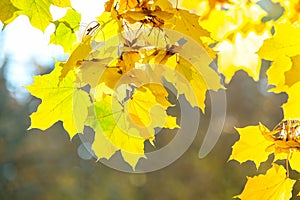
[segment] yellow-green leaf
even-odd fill
[[[144,157],[144,141],[150,138],[143,138],[135,128],[130,128],[128,123],[127,116],[123,111],[123,107],[114,100],[112,96],[108,95],[104,95],[102,100],[97,102],[95,105],[96,115],[96,119],[98,122],[99,127],[98,129],[99,131],[95,133],[95,143],[93,144],[93,148],[95,152],[99,159],[103,157],[109,159],[113,154],[114,150],[121,150],[122,156],[124,151],[127,156],[131,153],[136,159],[129,158],[125,156],[124,159],[127,162],[135,169],[138,159]],[[102,150],[99,148],[103,148]],[[102,145],[104,146],[97,146]]]
[[[23,14],[29,17],[31,24],[35,27],[43,31],[44,31],[49,24],[52,19],[52,17],[50,11],[50,7],[51,1],[49,0],[12,0],[13,5],[19,9],[20,9],[21,14]]]
[[[82,16],[73,9],[68,9],[66,15],[62,18],[55,22],[53,23],[56,25],[56,29],[54,33],[51,35],[50,42],[56,44],[60,45],[63,47],[65,52],[68,52],[76,41],[76,35],[75,31],[79,29],[79,24]]]
[[[81,86],[76,84],[75,81],[76,77],[74,73],[69,73],[67,77],[59,84],[59,75],[62,68],[60,63],[57,63],[53,71],[49,74],[44,75],[40,76],[35,76],[33,84],[27,87],[31,94],[38,98],[40,98],[42,101],[37,110],[37,111],[31,114],[31,125],[29,129],[36,128],[43,130],[48,128],[58,121],[62,121],[65,129],[69,134],[71,139],[77,133],[83,133],[84,123],[86,118],[88,114],[88,108],[91,104],[89,96],[86,92],[80,89]]]

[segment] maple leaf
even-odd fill
[[[75,83],[76,77],[74,73],[69,73],[63,81],[58,86],[59,80],[58,78],[62,67],[61,63],[57,63],[53,71],[49,74],[44,75],[40,76],[36,76],[32,85],[26,87],[30,92],[34,96],[41,99],[42,101],[37,110],[37,111],[31,114],[31,125],[28,129],[37,128],[44,130],[48,128],[58,121],[62,121],[65,129],[69,134],[71,139],[77,133],[82,133],[83,131],[85,119],[88,114],[88,108],[91,104],[89,96],[86,92],[80,89],[81,86]]]
[[[82,16],[73,9],[68,9],[66,15],[57,21],[53,22],[56,26],[55,32],[51,35],[50,42],[54,44],[58,44],[62,46],[64,49],[65,53],[69,51],[73,45],[73,44],[76,40],[76,36],[75,31],[79,29],[79,25]]]
[[[268,84],[275,86],[274,88],[269,89],[269,92],[281,93],[281,92],[286,90],[288,87],[285,83],[286,80],[285,73],[286,72],[290,70],[292,66],[292,63],[290,58],[284,55],[279,57],[272,63],[272,64],[269,68],[266,73],[268,77]]]
[[[134,155],[136,159],[129,159],[123,156],[124,160],[130,164],[134,169],[139,158],[144,158],[144,142],[146,139],[141,137],[136,129],[132,128],[129,128],[126,122],[126,115],[122,112],[122,108],[120,104],[114,105],[112,111],[112,96],[106,95],[102,99],[95,104],[96,118],[96,127],[93,127],[95,131],[95,140],[92,146],[93,149],[98,158],[98,159],[103,158],[109,159],[117,150],[121,150],[121,154],[128,152]]]
[[[70,7],[71,5],[71,4],[70,0],[51,0],[51,3],[56,6],[61,7]]]
[[[260,35],[267,30],[268,30],[272,27],[269,27],[269,23],[261,23],[262,18],[268,14],[260,7],[260,6],[253,2],[243,3],[235,2],[231,1],[231,4],[226,5],[227,9],[225,10],[220,7],[209,10],[209,15],[200,19],[200,25],[206,29],[211,32],[211,36],[214,40],[218,41],[231,40],[233,34],[235,35],[239,33],[246,35],[252,32],[258,33]]]
[[[184,35],[186,35],[192,38],[196,41],[201,45],[203,45],[203,41],[199,38],[202,36],[209,37],[210,33],[206,30],[200,26],[198,20],[199,20],[199,16],[195,14],[190,13],[189,11],[177,9],[167,11],[174,14],[173,18],[167,19],[166,19],[164,24],[164,28],[171,29],[180,33]],[[173,38],[173,36],[177,36],[176,35],[170,35],[169,38],[171,42],[172,43],[177,42],[180,38],[177,37]]]
[[[277,3],[281,3],[279,4],[283,7],[284,11],[283,13],[277,21],[279,22],[277,23],[299,23],[299,12],[300,2],[297,0],[292,0],[288,1],[282,0],[272,0],[272,2]]]
[[[300,153],[299,151],[295,151],[291,153],[290,154],[288,158],[288,159],[290,166],[292,169],[298,171],[296,172],[300,172],[300,161],[299,163],[300,157]]]
[[[289,200],[292,196],[292,188],[296,181],[288,178],[286,176],[286,171],[283,167],[278,165],[274,163],[272,168],[268,170],[266,174],[264,175],[259,175],[252,178],[253,177],[247,177],[247,182],[243,191],[240,195],[239,195],[234,198],[247,199],[245,200],[268,199],[274,199]]]
[[[15,17],[16,13],[19,9],[14,6],[11,2],[10,0],[2,0],[0,3],[0,10],[1,16],[0,14],[0,19],[3,23],[5,25],[11,22]]]
[[[287,90],[290,87],[299,81],[300,81],[300,79],[298,75],[300,72],[300,67],[299,62],[300,60],[300,56],[288,57],[284,55],[279,57],[274,61],[270,67],[267,72],[268,80],[269,84],[270,84],[276,87],[270,89],[269,91],[271,92],[280,93]]]
[[[147,84],[137,89],[136,90],[131,97],[131,99],[128,104],[128,108],[126,105],[125,107],[125,111],[128,109],[129,116],[137,125],[142,126],[149,126],[152,121],[153,123],[153,121],[149,115],[150,111],[155,104],[157,104],[161,105],[164,109],[165,110],[172,105],[169,101],[165,100],[168,95],[168,94],[164,87],[160,85],[151,83],[153,84]],[[159,112],[156,116],[160,116]]]
[[[118,37],[116,37],[122,29],[120,27],[122,26],[120,21],[117,16],[114,16],[114,14],[110,12],[103,12],[98,18],[97,16],[97,20],[100,24],[101,28],[96,32],[94,37],[95,41],[100,42],[105,42],[107,46],[117,46],[114,44],[119,44],[119,42]],[[112,38],[114,39],[109,39]]]
[[[119,4],[119,11],[122,11],[120,12],[130,10],[136,8],[140,3],[140,1],[138,0],[118,0]]]
[[[286,55],[284,56],[292,57],[300,54],[300,29],[297,27],[291,24],[275,24],[274,27],[275,33],[273,37],[264,41],[264,43],[258,52],[259,56],[264,59],[273,61],[280,57]]]
[[[152,92],[157,93],[158,91],[155,85],[152,84],[143,86],[135,90],[131,97],[127,97],[124,101],[124,94],[114,94],[114,90],[102,84],[96,94],[95,113],[96,117],[86,125],[91,124],[96,131],[95,140],[93,147],[94,150],[99,159],[104,158],[108,159],[118,150],[120,150],[124,160],[130,164],[134,169],[139,159],[145,157],[144,152],[144,141],[147,140],[154,141],[154,127],[178,128],[175,118],[167,115],[165,111],[165,108],[172,104],[155,96]],[[161,93],[162,88],[161,87],[159,93]]]
[[[218,68],[221,73],[225,75],[226,79],[224,82],[229,83],[236,71],[243,70],[256,81],[258,82],[261,65],[261,60],[256,53],[263,44],[264,40],[269,37],[268,32],[266,32],[262,35],[258,35],[253,32],[251,32],[244,37],[241,33],[237,33],[234,37],[234,41],[232,42],[225,40],[217,44],[218,45],[214,48],[218,53]]]
[[[49,0],[11,0],[14,6],[20,10],[20,14],[23,14],[29,17],[31,23],[34,27],[38,28],[43,31],[44,31],[49,24],[52,19],[51,12],[50,14],[50,9],[51,1]]]
[[[269,146],[273,144],[273,142],[266,140],[262,133],[268,131],[268,129],[263,125],[261,124],[257,126],[250,126],[242,128],[237,128],[235,129],[239,132],[240,138],[233,146],[232,148],[232,152],[230,157],[229,160],[236,160],[241,163],[246,162],[244,161],[252,160],[255,164],[257,169],[258,167],[259,169],[260,164],[268,159],[268,156],[273,152],[269,152],[265,151]]]
[[[73,71],[81,65],[83,60],[87,57],[92,50],[91,45],[91,36],[87,35],[83,40],[81,44],[80,42],[79,44],[72,53],[64,66],[59,77],[60,82],[65,78],[70,71]]]
[[[197,61],[189,60],[192,62],[189,62],[185,59],[180,57],[178,58],[175,54],[166,61],[165,66],[167,66],[172,70],[164,72],[164,76],[166,80],[173,84],[177,90],[177,96],[184,94],[189,103],[193,106],[198,106],[204,113],[205,105],[206,91],[210,89],[217,90],[223,88],[220,83],[220,79],[217,73],[207,66],[205,66],[206,61],[204,60],[200,63]]]
[[[111,57],[107,57],[109,58],[97,59],[89,61],[84,61],[80,67],[80,72],[79,70],[78,75],[81,79],[81,81],[85,83],[90,85],[93,88],[95,88],[99,83],[102,76],[104,76],[105,69],[110,71],[110,69],[106,66],[114,59]],[[110,76],[111,79],[110,79],[103,81],[105,82],[109,81],[109,80],[114,82],[120,79],[120,74],[116,72],[117,77]]]
[[[286,103],[282,106],[284,114],[285,119],[295,119],[300,120],[300,108],[299,104],[300,92],[299,94],[300,88],[300,81],[293,85],[293,86],[286,90],[286,94],[287,93],[289,97],[287,103]]]

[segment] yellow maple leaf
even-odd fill
[[[295,119],[300,120],[300,107],[299,103],[300,93],[299,94],[300,88],[300,81],[293,85],[293,86],[286,90],[286,94],[287,93],[289,97],[287,103],[286,103],[282,106],[284,114],[284,118],[287,119],[293,120]]]
[[[284,12],[283,13],[277,21],[279,22],[277,23],[290,23],[299,22],[299,16],[300,6],[300,2],[297,0],[272,0],[272,2],[276,3],[280,3],[280,5],[284,8]]]
[[[75,32],[79,29],[78,23],[79,25],[82,16],[73,9],[68,9],[65,16],[54,22],[56,26],[56,28],[53,34],[51,35],[50,42],[54,44],[58,44],[62,46],[64,49],[65,53],[71,50],[72,47],[76,40],[76,36]]]
[[[300,81],[299,72],[300,74],[300,67],[299,60],[300,62],[300,57],[299,55],[292,57],[288,57],[284,55],[277,58],[276,59],[269,68],[267,72],[268,80],[269,84],[270,84],[276,87],[270,89],[269,91],[271,92],[280,93],[286,91],[290,87],[296,83]]]
[[[231,4],[226,4],[227,10],[221,9],[221,7],[210,10],[209,15],[201,20],[200,23],[204,28],[211,32],[211,37],[217,41],[222,41],[225,39],[230,39],[232,34],[239,32],[246,34],[253,31],[260,34],[265,31],[263,27],[269,24],[267,23],[261,23],[261,19],[267,14],[260,6],[252,2],[230,1]]]
[[[73,71],[81,65],[83,60],[87,57],[92,50],[91,45],[91,36],[87,36],[83,39],[82,43],[79,44],[72,53],[64,66],[59,77],[60,82],[65,78],[70,71]]]
[[[189,11],[177,9],[174,9],[169,11],[175,15],[171,18],[167,20],[165,20],[164,28],[171,29],[180,33],[184,35],[186,35],[192,38],[196,41],[201,45],[203,44],[202,40],[199,38],[202,36],[210,37],[210,33],[206,30],[200,26],[198,20],[199,20],[199,16],[195,14],[190,13]],[[171,37],[175,35],[170,35],[169,38],[171,41],[171,43],[177,42],[179,38],[177,37],[173,38]]]
[[[154,127],[177,128],[176,118],[168,115],[165,110],[171,104],[160,97],[153,96],[155,93],[166,94],[168,92],[161,92],[164,91],[162,86],[160,86],[160,91],[156,88],[159,87],[152,84],[142,86],[134,90],[132,95],[117,94],[118,91],[125,92],[117,88],[116,88],[115,92],[102,84],[96,92],[101,94],[96,94],[95,113],[97,116],[86,124],[91,125],[96,131],[93,148],[98,158],[105,158],[109,159],[116,151],[120,150],[124,160],[130,164],[134,169],[139,159],[145,157],[144,152],[144,141],[149,140],[152,144],[155,134]],[[121,89],[127,88],[120,85]],[[152,89],[154,93],[150,90]]]
[[[50,12],[50,8],[51,2],[48,0],[11,0],[14,6],[20,10],[18,14],[23,14],[29,17],[31,23],[34,27],[38,28],[43,31],[46,29],[52,19],[51,13]]]
[[[0,3],[0,10],[1,16],[0,14],[0,19],[3,23],[5,25],[9,23],[14,20],[15,16],[16,18],[16,13],[19,9],[14,6],[10,0],[2,0]]]
[[[144,141],[150,138],[140,136],[139,132],[134,128],[129,127],[129,121],[127,120],[128,114],[124,113],[124,109],[122,105],[118,103],[113,97],[109,95],[105,95],[103,99],[95,104],[95,108],[97,120],[101,129],[101,133],[95,133],[98,134],[104,134],[104,135],[116,149],[123,151],[130,152],[130,153],[139,155],[140,157],[144,157]],[[134,167],[137,163],[129,163]],[[100,148],[106,148],[105,146]]]
[[[106,69],[107,71],[107,65],[114,59],[110,57],[106,58],[100,59],[97,59],[89,61],[84,61],[80,67],[80,71],[78,72],[78,76],[80,77],[82,82],[88,84],[93,88],[94,88],[98,85],[103,74]]]
[[[58,77],[62,68],[60,63],[57,63],[53,71],[49,74],[44,75],[40,76],[36,76],[32,85],[26,87],[30,92],[34,96],[41,99],[42,101],[37,110],[37,111],[31,114],[31,125],[29,129],[36,128],[43,130],[48,128],[58,121],[62,121],[65,129],[69,134],[71,139],[77,133],[83,133],[84,123],[86,118],[88,114],[88,108],[91,104],[88,94],[84,91],[79,88],[82,87],[75,82],[76,78],[75,73],[69,73],[61,83],[62,84],[58,85],[59,81]]]
[[[156,104],[158,104],[165,110],[172,105],[166,98],[168,94],[165,88],[161,85],[160,85],[152,83],[151,84],[147,84],[135,90],[128,104],[125,104],[125,111],[128,110],[129,116],[133,121],[135,123],[139,126],[149,126],[152,121],[153,123],[153,121],[150,115],[150,112]],[[160,117],[161,113],[161,111],[155,114]]]
[[[235,129],[239,132],[240,138],[233,146],[232,148],[232,152],[230,157],[229,160],[236,160],[241,163],[245,162],[250,160],[254,162],[257,169],[260,165],[260,164],[268,159],[268,156],[273,152],[269,152],[265,151],[269,146],[273,144],[273,142],[266,140],[262,133],[263,132],[269,130],[263,125],[261,124],[257,126],[250,126],[242,128],[237,128]]]
[[[174,85],[177,90],[177,96],[184,94],[189,103],[193,106],[198,106],[204,113],[205,105],[206,91],[210,89],[217,91],[219,89],[223,88],[220,82],[220,78],[216,72],[208,66],[209,64],[205,58],[205,56],[199,60],[199,58],[189,57],[186,56],[182,57],[175,55],[170,56],[167,52],[162,52],[162,59],[158,59],[164,62],[164,66],[168,67],[170,70],[166,69],[163,73],[163,77],[168,81]],[[188,51],[182,54],[187,54],[190,52]]]
[[[243,200],[247,200],[268,199],[273,199],[288,200],[292,197],[292,193],[293,185],[294,185],[296,181],[288,178],[286,176],[286,171],[283,167],[273,163],[273,167],[267,171],[268,172],[264,175],[259,175],[252,178],[253,177],[247,177],[247,182],[243,191],[243,192],[239,195],[234,198],[239,198]]]
[[[292,169],[298,171],[296,172],[300,172],[300,153],[299,151],[295,151],[293,152],[292,152],[288,158],[288,159],[290,166]]]
[[[272,63],[272,64],[269,68],[266,73],[268,77],[268,84],[275,86],[275,87],[270,89],[269,91],[271,92],[280,93],[288,88],[285,83],[286,80],[285,73],[291,69],[292,63],[290,58],[284,55],[279,57]]]
[[[67,7],[71,6],[71,4],[70,0],[51,0],[51,3],[56,6],[61,7]]]
[[[116,20],[114,15],[110,12],[103,12],[98,18],[97,16],[97,21],[98,21],[100,25],[100,29],[97,30],[94,37],[95,41],[100,42],[105,42],[107,47],[112,46],[116,46],[116,44],[119,44],[118,35],[118,34],[120,31],[120,27],[123,27],[118,23],[122,23],[120,21]]]
[[[226,83],[229,83],[235,73],[239,70],[243,70],[257,82],[259,78],[260,69],[261,65],[261,60],[256,53],[263,44],[264,40],[270,36],[267,31],[261,35],[257,35],[256,33],[252,32],[245,36],[238,32],[234,37],[233,42],[226,40],[217,44],[218,45],[214,48],[218,53],[218,68],[221,73],[225,75],[226,79],[225,80]]]
[[[258,52],[259,56],[264,59],[273,61],[277,59],[277,58],[281,56],[285,56],[292,57],[300,54],[300,31],[299,27],[296,26],[291,24],[277,24],[277,22],[274,26],[275,33],[273,37],[268,39],[264,41],[264,43]]]

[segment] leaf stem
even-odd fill
[[[289,171],[289,162],[287,157],[286,162],[286,176],[288,179],[290,174]]]

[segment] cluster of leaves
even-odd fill
[[[53,71],[49,74],[34,77],[34,84],[27,87],[31,94],[43,101],[31,116],[31,128],[47,129],[58,121],[62,121],[65,129],[72,139],[77,133],[83,133],[85,125],[95,130],[95,136],[92,148],[98,159],[103,158],[108,159],[119,150],[124,160],[134,168],[140,158],[145,158],[144,145],[146,140],[155,146],[155,128],[165,128],[172,129],[179,128],[177,117],[168,115],[167,109],[175,105],[168,100],[168,92],[164,86],[165,82],[171,83],[177,90],[177,96],[183,95],[193,107],[197,107],[204,111],[206,91],[210,89],[217,90],[224,87],[220,84],[220,77],[209,65],[212,59],[207,55],[201,59],[193,53],[192,39],[200,46],[206,46],[207,50],[209,45],[204,43],[201,37],[210,39],[210,34],[200,26],[198,22],[199,16],[182,9],[174,8],[172,4],[166,0],[151,1],[147,0],[110,0],[105,5],[105,10],[97,19],[94,26],[88,27],[81,41],[74,44],[75,38],[74,33],[81,17],[73,8],[68,8],[66,15],[57,21],[53,22],[50,17],[42,17],[46,9],[48,13],[50,4],[58,6],[70,6],[70,4],[62,5],[50,1],[34,0],[37,10],[31,10],[31,14],[27,13],[19,1],[5,2],[12,8],[6,13],[15,13],[2,19],[6,25],[18,14],[24,14],[30,17],[32,25],[43,30],[49,23],[54,23],[57,27],[51,38],[51,42],[62,45],[66,51],[70,53],[69,59],[65,62],[57,62]],[[43,18],[41,22],[33,21],[39,18]],[[203,50],[203,55],[207,51]]]
[[[257,168],[268,159],[269,155],[273,155],[273,163],[272,168],[267,171],[267,173],[253,178],[249,178],[242,193],[237,197],[243,199],[290,199],[292,195],[292,190],[296,180],[291,179],[289,173],[289,167],[300,173],[299,157],[300,153],[299,127],[300,113],[299,99],[300,83],[300,76],[299,57],[300,53],[298,44],[300,34],[298,9],[300,4],[296,1],[274,0],[273,3],[277,3],[284,8],[284,12],[277,20],[267,22],[262,30],[267,30],[267,36],[262,38],[260,46],[255,54],[259,60],[263,59],[271,61],[271,65],[267,71],[268,83],[273,86],[268,92],[280,93],[285,92],[288,96],[288,101],[282,106],[284,117],[281,122],[270,131],[262,124],[237,129],[240,135],[240,139],[234,144],[230,160],[236,160],[241,163],[250,160],[254,162]],[[274,163],[279,160],[286,160],[285,167]]]
[[[274,86],[269,91],[276,93],[286,92],[289,100],[282,106],[284,118],[280,124],[270,131],[262,124],[237,129],[241,139],[234,145],[230,160],[236,160],[241,163],[251,159],[259,167],[261,163],[267,160],[270,154],[274,154],[274,163],[268,173],[249,179],[243,191],[238,197],[244,199],[289,199],[295,180],[290,179],[288,165],[284,166],[275,164],[277,160],[285,159],[292,169],[300,171],[299,159],[300,153],[299,132],[300,108],[298,103],[300,87],[300,54],[299,1],[273,0],[273,3],[285,8],[280,18],[266,20],[269,14],[259,5],[257,0],[203,0],[193,1],[187,0],[171,2],[167,0],[109,0],[105,5],[105,11],[97,19],[94,26],[88,28],[81,41],[77,42],[75,34],[81,17],[71,6],[69,1],[41,0],[1,0],[0,5],[0,20],[6,25],[19,15],[24,14],[28,16],[33,26],[43,30],[52,22],[57,28],[51,37],[51,43],[62,45],[70,57],[66,62],[57,62],[53,71],[49,74],[35,77],[34,84],[28,87],[30,93],[43,101],[36,112],[31,115],[31,128],[47,129],[57,121],[61,121],[72,139],[76,133],[82,133],[85,125],[95,130],[95,138],[93,149],[97,157],[109,159],[113,154],[120,150],[124,160],[134,168],[140,158],[145,158],[144,143],[147,140],[154,145],[156,127],[173,129],[179,127],[175,117],[168,115],[167,108],[174,106],[168,99],[168,93],[164,85],[165,80],[170,83],[177,89],[177,96],[184,95],[191,105],[205,110],[205,94],[208,89],[217,90],[222,88],[218,74],[209,67],[211,60],[205,59],[199,60],[202,55],[194,56],[191,39],[206,50],[212,59],[217,58],[219,72],[224,75],[226,84],[230,82],[236,71],[243,70],[257,82],[259,78],[262,59],[268,60],[272,63],[267,72],[269,84]],[[57,21],[53,21],[49,9],[50,5],[67,7],[67,15]]]

